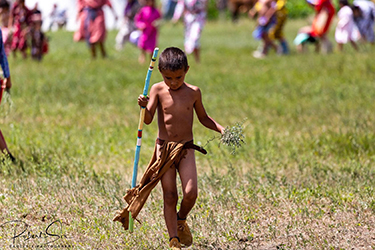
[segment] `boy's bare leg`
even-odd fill
[[[182,159],[179,166],[179,173],[182,185],[183,195],[183,199],[180,207],[179,214],[180,218],[185,218],[191,210],[195,204],[197,196],[197,174],[195,160],[195,154],[193,149],[188,149],[185,158]],[[176,179],[177,174],[175,168],[170,168],[162,177],[161,182],[163,191],[164,205],[164,215],[168,231],[169,237],[173,237],[177,236],[177,212],[176,208],[178,200],[177,184]]]
[[[177,213],[176,208],[178,200],[178,196],[176,178],[176,169],[172,167],[162,176],[161,182],[163,191],[164,209],[164,216],[168,232],[170,238],[177,237]]]
[[[186,218],[189,213],[195,204],[197,197],[198,193],[197,180],[197,173],[195,159],[195,153],[193,149],[188,149],[185,158],[182,159],[179,166],[179,173],[181,181],[183,194],[183,198],[181,204],[179,212],[178,211],[179,218],[183,219]]]

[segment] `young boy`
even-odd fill
[[[154,157],[145,173],[150,173],[150,181],[160,178],[163,190],[164,208],[164,216],[170,240],[169,246],[173,249],[181,249],[181,245],[190,246],[193,241],[186,219],[194,205],[198,194],[197,179],[197,174],[194,149],[202,152],[202,149],[192,143],[194,135],[192,131],[194,110],[200,122],[208,128],[220,133],[224,133],[223,127],[206,114],[202,101],[201,92],[198,87],[188,84],[184,80],[189,68],[186,55],[180,48],[170,47],[162,52],[159,59],[159,70],[163,77],[164,81],[155,84],[150,88],[150,97],[139,96],[138,103],[141,107],[146,107],[144,123],[148,124],[152,122],[156,109],[158,113],[158,135]],[[130,205],[124,210],[131,211],[133,218],[140,212],[135,207],[142,207],[139,203],[144,202],[150,191],[143,192],[145,174],[136,191],[130,190],[124,198]],[[181,178],[183,197],[178,213],[176,209],[178,200],[177,181],[176,183],[177,172]],[[126,215],[123,215],[126,211],[122,211],[122,215],[117,216],[114,220],[122,222],[126,230]],[[159,169],[152,169],[151,164],[160,165]],[[140,201],[135,201],[138,197]]]

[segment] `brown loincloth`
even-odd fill
[[[129,225],[129,212],[131,212],[132,218],[135,219],[144,205],[153,188],[157,185],[163,175],[169,168],[174,167],[177,169],[181,160],[186,154],[186,149],[194,149],[206,154],[206,150],[194,144],[193,141],[183,142],[167,142],[158,138],[156,142],[160,147],[160,157],[157,156],[157,146],[155,145],[153,156],[146,170],[141,179],[140,183],[135,187],[127,191],[126,195],[123,197],[128,204],[123,210],[117,211],[116,216],[112,219],[121,223],[125,230],[127,230]]]

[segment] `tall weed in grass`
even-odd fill
[[[252,58],[251,53],[258,45],[250,36],[255,24],[241,19],[238,24],[219,22],[209,22],[202,36],[202,63],[197,65],[189,55],[190,68],[186,81],[200,87],[207,112],[225,127],[245,120],[245,144],[232,155],[218,140],[207,144],[208,156],[196,154],[200,189],[198,201],[188,219],[195,241],[191,249],[372,249],[375,245],[375,172],[374,163],[375,127],[374,108],[374,48],[365,46],[358,54],[348,47],[343,54],[336,53],[325,56],[313,54],[297,55],[293,49],[290,56],[280,57],[273,54],[261,61]],[[110,32],[107,43],[109,58],[90,61],[88,49],[84,43],[74,45],[71,32],[50,33],[51,51],[41,63],[10,57],[13,84],[11,112],[0,117],[4,135],[12,152],[18,159],[17,165],[6,161],[0,167],[0,224],[14,220],[21,220],[27,223],[31,234],[42,233],[51,222],[58,220],[62,223],[58,243],[70,244],[76,249],[166,249],[168,236],[162,216],[162,195],[160,186],[154,190],[139,217],[142,224],[136,224],[134,234],[123,231],[120,224],[111,222],[114,212],[125,205],[122,196],[130,186],[138,120],[137,93],[141,93],[147,66],[137,64],[138,50],[129,44],[121,53],[113,50],[115,31]],[[161,27],[159,47],[176,46],[183,47],[183,26],[166,24]],[[152,153],[157,129],[155,122],[144,128],[143,143],[139,173],[144,170]],[[195,142],[202,144],[216,135],[195,121],[194,128]],[[298,20],[288,22],[286,34],[290,42],[305,21]],[[4,250],[10,245],[9,227],[0,227],[0,245]],[[154,72],[152,82],[162,81],[161,75]],[[27,243],[43,243],[41,239],[35,237]],[[1,113],[5,112],[6,105],[1,105]]]

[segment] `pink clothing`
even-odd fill
[[[138,43],[138,47],[150,53],[152,53],[157,43],[157,39],[158,31],[156,27],[154,26],[153,22],[159,19],[160,19],[161,15],[159,11],[154,7],[150,6],[143,6],[135,17],[135,19],[136,25],[138,29],[142,30],[142,33],[139,39]]]
[[[23,51],[27,49],[26,36],[26,30],[30,21],[31,12],[30,11],[26,6],[22,7],[19,3],[15,3],[12,8],[10,14],[13,19],[13,32],[11,48],[12,51],[18,50]]]
[[[77,6],[79,13],[79,29],[75,32],[74,37],[74,41],[86,40],[89,44],[93,44],[99,42],[104,42],[106,35],[105,20],[104,13],[102,9],[105,5],[112,7],[112,6],[109,0],[77,0]]]
[[[4,45],[5,54],[8,56],[9,55],[12,42],[12,39],[10,35],[10,29],[9,31],[8,27],[3,27],[1,28],[2,30],[2,37]]]

